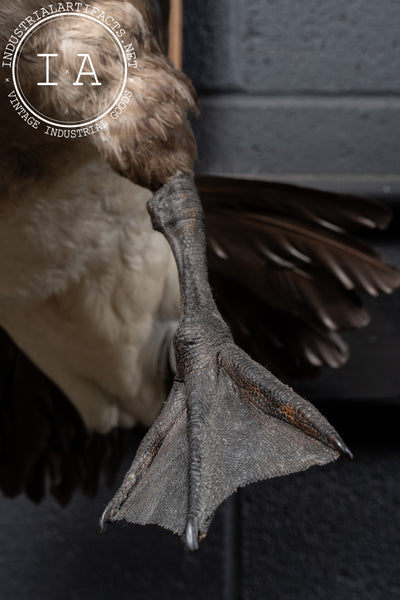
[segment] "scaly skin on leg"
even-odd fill
[[[283,384],[268,371],[253,361],[236,345],[214,302],[207,277],[206,252],[203,213],[193,180],[189,175],[179,174],[160,189],[147,204],[154,228],[165,235],[174,253],[179,273],[181,298],[181,320],[174,338],[177,372],[173,388],[162,412],[144,439],[120,489],[104,511],[101,521],[103,529],[106,522],[123,519],[138,523],[157,523],[183,536],[188,550],[197,550],[199,539],[205,536],[213,513],[219,504],[238,487],[253,481],[286,474],[335,460],[341,452],[351,457],[351,453],[337,433],[314,407]]]

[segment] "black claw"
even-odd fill
[[[349,459],[353,459],[353,454],[346,444],[345,444],[339,436],[333,436],[332,441],[333,444],[339,452],[346,455]]]
[[[187,549],[192,552],[198,550],[199,545],[198,544],[198,526],[197,522],[194,517],[189,517],[187,521],[184,538],[184,542]]]
[[[111,520],[110,517],[111,509],[110,505],[107,505],[102,514],[99,520],[99,524],[100,530],[101,533],[105,533],[108,524]]]

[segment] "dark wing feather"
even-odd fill
[[[384,263],[376,252],[366,245],[348,236],[345,230],[353,230],[363,226],[384,228],[390,220],[390,210],[377,203],[356,198],[280,184],[248,180],[236,180],[232,179],[207,176],[198,177],[197,181],[206,214],[211,280],[220,308],[231,324],[238,343],[245,347],[259,362],[267,363],[278,372],[305,376],[322,365],[337,367],[345,363],[349,355],[347,346],[336,332],[366,325],[370,317],[361,304],[360,293],[367,293],[375,296],[381,292],[390,293],[400,284],[400,274]]]
[[[231,325],[234,332],[237,343],[260,361],[268,364],[270,370],[295,377],[312,377],[316,375],[317,369],[323,365],[337,368],[344,364],[349,356],[348,346],[337,333],[329,331],[304,318],[271,306],[259,299],[241,286],[236,284],[233,280],[211,270],[210,277],[214,290],[218,290],[216,297],[219,308]]]
[[[379,203],[351,195],[332,193],[288,184],[276,183],[268,181],[208,175],[196,175],[196,182],[205,205],[210,206],[214,204],[231,209],[251,211],[256,214],[274,214],[292,217],[330,229],[338,231],[354,231],[363,227],[385,229],[391,220],[391,212],[389,208]]]
[[[88,433],[77,411],[61,392],[17,347],[8,335],[0,329],[0,489],[5,496],[13,497],[23,492],[34,501],[38,502],[43,498],[48,487],[60,504],[66,504],[76,490],[80,489],[88,496],[94,496],[102,476],[110,487],[127,450],[131,431],[117,429],[106,435]]]

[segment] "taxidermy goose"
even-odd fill
[[[118,492],[105,509],[101,523],[123,519],[135,523],[156,523],[181,535],[188,549],[195,550],[219,504],[238,487],[260,479],[284,475],[335,460],[341,453],[352,454],[325,417],[272,374],[270,369],[293,375],[328,365],[336,368],[347,360],[348,350],[337,331],[365,325],[369,319],[359,300],[359,293],[391,292],[400,282],[399,275],[368,248],[346,234],[362,226],[385,228],[390,218],[388,210],[372,202],[280,184],[192,175],[196,149],[187,114],[197,112],[197,99],[189,80],[166,58],[162,50],[164,36],[162,2],[96,0],[95,6],[123,24],[138,54],[138,65],[126,81],[131,100],[120,117],[96,135],[74,141],[47,136],[27,126],[10,106],[8,91],[2,98],[0,241],[0,322],[5,331],[2,335],[0,486],[9,496],[24,490],[35,500],[43,496],[45,479],[49,476],[52,493],[64,503],[78,484],[90,492],[101,468],[112,474],[119,460],[120,429],[140,423],[150,427]],[[55,43],[63,59],[63,70],[54,63],[51,77],[60,83],[66,71],[76,71],[76,54],[84,53],[89,39],[99,81],[111,84],[116,72],[115,58],[105,39],[93,35],[91,22],[76,20],[73,28],[60,18],[55,29],[40,40],[20,66],[23,84],[45,111],[85,118],[109,87],[76,86],[72,101],[62,85],[44,89],[33,86],[42,77],[43,61],[37,54],[51,53]],[[24,17],[41,7],[38,0],[20,0],[1,8],[2,42]],[[218,309],[208,281],[203,207],[206,217],[209,271]],[[236,345],[221,313],[227,318],[235,338],[252,356]]]

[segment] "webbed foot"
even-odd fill
[[[141,524],[154,523],[169,529],[182,536],[188,550],[197,550],[199,541],[205,536],[213,514],[221,502],[239,487],[258,480],[284,475],[333,461],[342,453],[351,457],[351,452],[323,416],[309,403],[283,384],[266,369],[254,362],[236,345],[214,302],[207,281],[201,207],[191,178],[181,174],[161,189],[148,204],[154,227],[165,234],[174,252],[180,277],[182,305],[181,321],[174,338],[177,372],[173,387],[161,413],[143,440],[132,465],[117,493],[104,511],[101,522],[103,529],[106,521],[124,520]]]
[[[234,344],[224,323],[211,319],[203,318],[200,323],[178,331],[175,340],[179,373],[164,409],[144,439],[120,489],[105,511],[107,519],[113,521],[123,519],[136,523],[155,523],[182,535],[188,550],[197,550],[199,540],[206,534],[212,515],[220,503],[239,487],[258,480],[284,475],[333,461],[342,453],[352,456],[350,451],[336,432],[315,408],[284,385],[270,373],[252,360]]]

